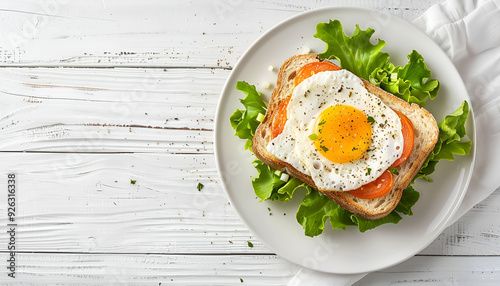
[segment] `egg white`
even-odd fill
[[[288,163],[301,172],[311,176],[319,190],[347,191],[355,189],[376,179],[401,156],[404,143],[399,116],[376,96],[368,92],[359,77],[346,70],[320,72],[310,77],[295,87],[289,104],[287,108],[287,121],[284,126],[283,132],[271,141],[266,149],[281,160]],[[334,105],[346,105],[354,107],[363,112],[367,117],[371,117],[375,120],[372,124],[372,143],[362,158],[346,163],[334,163],[323,156],[316,148],[313,141],[309,137],[314,131],[316,120],[324,109]]]

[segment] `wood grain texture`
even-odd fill
[[[498,222],[500,218],[500,189],[498,189],[487,199],[479,203],[454,224],[447,228],[431,245],[421,252],[423,254],[428,254],[432,255],[441,253],[447,255],[483,256],[494,255],[500,255],[500,226]]]
[[[209,69],[149,69],[137,68],[129,69],[9,68],[2,68],[0,72],[0,95],[3,103],[0,107],[0,130],[3,134],[0,138],[0,151],[117,152],[213,153],[213,124],[218,97],[229,71]]]
[[[205,154],[194,155],[160,154],[106,154],[54,153],[49,156],[45,153],[28,153],[4,152],[0,155],[0,171],[16,173],[19,183],[17,223],[19,230],[19,251],[106,253],[243,253],[273,253],[249,232],[227,200],[219,180],[213,156]],[[444,231],[422,254],[427,255],[500,255],[498,231],[500,191],[497,191],[487,200],[477,206],[454,225]],[[0,246],[7,243],[8,236],[0,236]],[[0,180],[0,189],[6,190],[6,180]],[[7,225],[7,216],[1,216],[0,224]],[[0,201],[0,208],[6,210],[6,201]],[[202,191],[197,189],[198,182],[204,185]],[[248,247],[248,241],[253,242],[253,247]]]
[[[47,155],[46,153],[0,153],[0,169],[17,174],[18,186],[17,203],[18,251],[67,252],[129,253],[272,253],[249,232],[228,202],[220,184],[212,155],[126,154],[94,154],[60,153]],[[7,245],[9,237],[0,235],[0,245]],[[7,190],[6,180],[1,180],[0,189]],[[7,224],[7,217],[2,216],[0,223]],[[3,201],[0,205],[5,211],[7,202]],[[196,189],[199,182],[205,186],[200,190]],[[248,247],[248,241],[254,242],[254,247]]]
[[[157,0],[143,1],[138,5],[131,1],[103,1],[97,0],[81,2],[64,0],[48,1],[6,2],[0,3],[0,13],[4,20],[0,28],[4,41],[0,41],[0,64],[4,66],[88,66],[111,67],[117,66],[152,67],[168,67],[177,66],[225,68],[231,68],[246,49],[264,32],[280,22],[301,12],[317,8],[331,6],[352,6],[381,9],[410,21],[419,15],[438,0],[403,1],[333,0],[324,0],[309,2],[297,0],[275,1],[234,1],[224,0],[198,1],[194,3],[187,1],[173,2]]]
[[[386,1],[382,0],[256,1],[96,1],[41,0],[37,1],[0,1],[0,160],[0,174],[14,172],[19,175],[19,257],[18,280],[7,278],[5,267],[0,272],[0,285],[120,285],[124,284],[231,285],[286,285],[298,271],[298,267],[272,254],[270,250],[253,236],[229,204],[220,184],[213,156],[213,120],[221,89],[232,68],[248,46],[267,30],[279,22],[304,11],[325,6],[354,6],[380,9],[410,22],[440,0]],[[355,285],[478,285],[497,285],[500,275],[500,189],[444,232],[417,256],[397,266],[369,275]],[[6,236],[0,236],[0,257],[7,258]],[[0,191],[5,195],[6,181],[0,179]],[[0,200],[0,213],[5,213],[5,200]],[[7,218],[1,214],[0,223],[5,226]],[[198,183],[205,185],[200,192],[196,187]]]
[[[372,286],[393,285],[464,285],[470,286],[477,285],[498,285],[500,282],[500,259],[498,256],[484,257],[447,257],[425,256],[419,256],[402,263],[397,266],[381,271],[370,274],[353,285],[358,286],[363,286],[368,285]]]
[[[0,274],[0,285],[107,285],[218,285],[286,285],[299,268],[273,255],[255,255],[251,256],[241,255],[138,255],[131,254],[115,255],[96,254],[92,255],[82,254],[42,254],[21,253],[18,258],[24,266],[19,268],[16,280]]]
[[[273,255],[144,255],[127,254],[117,255],[93,254],[45,254],[19,253],[19,260],[23,262],[23,267],[19,268],[17,279],[12,279],[2,275],[0,281],[1,285],[167,285],[286,285],[293,279],[298,267]],[[355,286],[374,285],[429,285],[433,286],[448,285],[499,285],[500,257],[451,257],[419,256],[388,269],[370,274],[355,284]],[[305,281],[302,285],[308,285]]]

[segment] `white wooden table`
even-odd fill
[[[284,19],[313,8],[336,5],[353,5],[380,9],[411,21],[439,0],[387,1],[317,1],[313,3],[297,0],[269,1],[212,0],[208,1],[106,1],[43,0],[39,1],[0,1],[0,191],[0,225],[1,285],[36,285],[75,284],[82,285],[159,284],[196,285],[286,285],[300,268],[275,255],[250,233],[225,197],[215,166],[213,136],[215,110],[223,84],[240,56],[262,33]],[[500,190],[493,195],[475,207],[417,256],[399,265],[367,276],[354,285],[500,285]],[[7,216],[7,179],[12,172],[16,177],[16,206],[14,223]],[[15,222],[15,279],[8,276],[10,228]],[[202,183],[205,187],[198,192],[197,183]]]

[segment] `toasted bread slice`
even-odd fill
[[[435,119],[429,112],[415,104],[410,104],[370,83],[362,78],[365,87],[368,91],[378,97],[387,105],[393,109],[402,113],[412,122],[414,130],[414,146],[409,158],[397,167],[399,175],[394,175],[394,185],[390,192],[376,199],[360,199],[347,192],[335,191],[323,191],[323,193],[343,208],[362,218],[372,220],[381,218],[389,214],[399,203],[403,191],[411,182],[436,144],[439,134],[439,130]],[[256,131],[253,140],[253,152],[263,162],[271,167],[285,172],[316,189],[316,185],[310,176],[303,173],[272,155],[266,148],[268,144],[272,139],[271,131],[272,119],[275,111],[281,102],[283,100],[292,94],[294,87],[294,78],[301,67],[308,63],[321,61],[316,54],[305,54],[292,56],[284,62],[279,71],[276,86],[272,94],[268,107],[265,118]]]

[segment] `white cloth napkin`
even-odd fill
[[[433,6],[420,17],[412,23],[428,34],[449,56],[460,73],[470,95],[476,124],[476,142],[474,142],[476,150],[476,162],[469,188],[461,205],[451,223],[455,222],[472,207],[486,198],[500,186],[500,177],[498,173],[500,167],[500,106],[500,0],[486,0],[468,1],[450,0],[437,5]]]
[[[500,0],[448,0],[431,7],[421,16],[412,23],[428,34],[449,56],[460,73],[468,90],[474,112],[476,127],[476,139],[474,143],[476,150],[476,163],[468,190],[462,203],[450,224],[456,221],[475,205],[483,200],[495,191],[500,185],[500,177],[497,173],[500,167],[500,103]],[[287,285],[316,285],[320,286],[333,285],[351,285],[367,274],[347,275],[336,275],[323,273],[303,268],[297,274]]]

